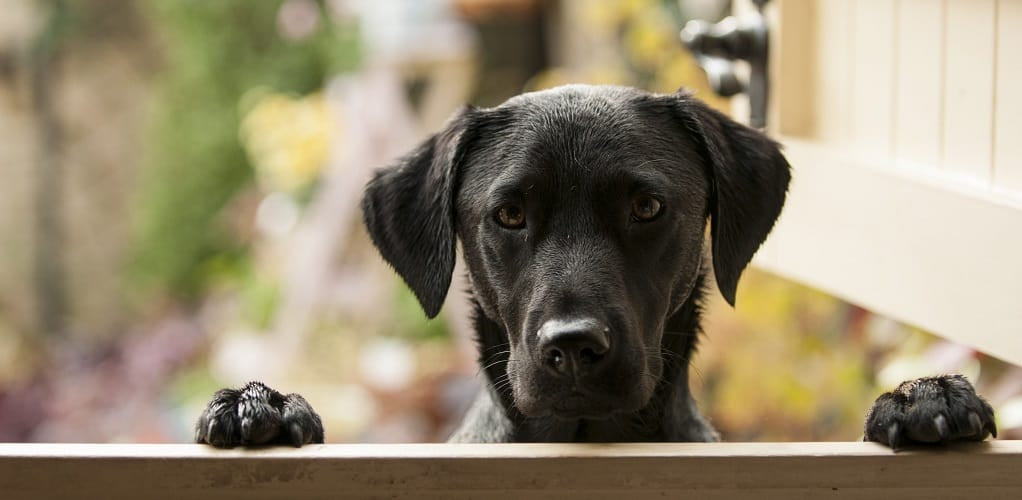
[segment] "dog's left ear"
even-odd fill
[[[464,152],[475,108],[467,107],[450,119],[442,131],[432,136],[394,164],[377,172],[367,186],[362,204],[364,220],[371,238],[383,257],[404,280],[415,294],[427,316],[433,318],[439,313],[449,288],[455,264],[456,243],[454,201],[458,167]]]
[[[782,209],[790,179],[790,166],[782,154],[778,144],[762,133],[738,123],[686,94],[679,92],[677,105],[686,128],[695,134],[703,149],[702,153],[708,164],[713,187],[710,202],[711,233],[714,271],[719,289],[729,304],[734,305],[737,284],[741,274],[771,230]]]

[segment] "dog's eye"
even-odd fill
[[[525,226],[525,213],[521,206],[509,204],[500,207],[497,211],[496,216],[497,222],[502,226],[509,229],[519,229]]]
[[[660,200],[650,195],[639,195],[632,200],[632,216],[633,220],[641,222],[651,221],[657,218],[662,211],[662,204]]]

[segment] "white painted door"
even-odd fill
[[[770,130],[782,140],[795,172],[789,200],[778,226],[755,260],[758,266],[822,289],[869,308],[1016,363],[1022,363],[1022,0],[774,0],[767,8],[772,27]]]

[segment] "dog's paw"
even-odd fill
[[[195,441],[225,448],[239,445],[290,444],[297,447],[310,443],[324,443],[324,432],[320,418],[305,399],[297,394],[284,395],[259,382],[251,382],[240,389],[223,389],[216,392],[196,423]]]
[[[983,441],[989,434],[996,438],[997,432],[992,408],[984,399],[977,395],[972,385],[964,376],[955,374],[924,378],[903,382],[895,390],[879,396],[865,418],[864,440],[877,442],[895,449],[904,444],[930,443],[943,443],[955,441]]]

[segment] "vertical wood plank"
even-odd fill
[[[817,28],[815,33],[817,80],[815,99],[813,106],[815,110],[815,136],[823,142],[836,145],[848,142],[849,136],[852,64],[851,28],[854,22],[851,16],[853,6],[851,0],[816,0]]]
[[[876,158],[888,158],[891,154],[893,123],[895,60],[895,3],[888,0],[858,0],[854,3],[853,30],[852,40],[854,44],[852,86],[852,136],[857,152]]]
[[[990,182],[992,170],[993,131],[993,106],[995,45],[995,0],[947,0],[946,8],[945,45],[946,60],[944,76],[943,165],[951,171],[963,173],[980,180]]]
[[[782,0],[773,4],[773,8],[767,9],[768,22],[770,22],[771,46],[769,76],[771,83],[769,118],[771,129],[785,136],[806,137],[813,133],[816,112],[814,108],[816,89],[817,35],[816,2],[801,0]]]
[[[896,79],[894,133],[894,153],[898,164],[930,168],[939,168],[941,151],[942,118],[943,64],[944,0],[899,0],[897,7],[896,52]]]
[[[997,42],[995,110],[994,179],[996,186],[1022,193],[1022,59],[1020,55],[1022,48],[1022,1],[1014,0],[999,0],[997,7]]]
[[[751,109],[751,103],[748,94],[743,92],[729,98],[730,112],[732,118],[741,123],[748,125]],[[733,0],[731,3],[731,15],[740,18],[757,10],[756,6],[752,2],[752,0]],[[735,65],[735,73],[739,80],[748,81],[750,73],[749,65],[743,63]]]

